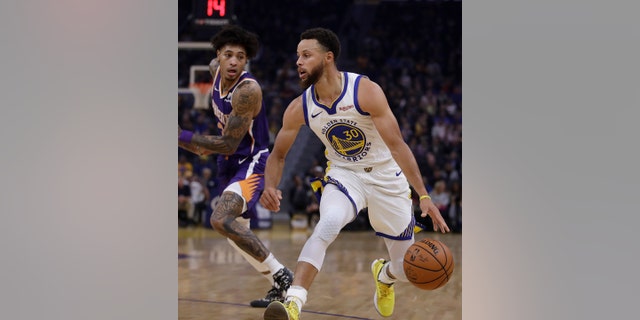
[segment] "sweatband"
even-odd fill
[[[179,141],[187,143],[190,143],[194,134],[193,132],[185,130],[182,130],[179,136]]]

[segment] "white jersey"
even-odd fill
[[[369,114],[361,109],[358,103],[357,94],[359,82],[363,75],[346,72],[342,72],[343,89],[341,94],[329,107],[317,102],[315,95],[315,86],[313,85],[303,92],[302,98],[305,121],[310,128],[320,139],[326,147],[326,155],[331,167],[339,167],[357,170],[358,169],[370,170],[376,167],[384,165],[395,164],[390,151],[377,131]]]

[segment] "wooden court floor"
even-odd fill
[[[374,287],[369,265],[376,258],[387,258],[384,242],[371,231],[343,231],[328,249],[323,267],[309,291],[308,300],[301,314],[301,320],[350,319],[457,320],[462,319],[462,283],[461,234],[438,234],[430,232],[416,233],[416,240],[431,238],[442,241],[451,249],[455,262],[455,269],[452,278],[445,286],[433,291],[420,290],[407,283],[399,283],[395,285],[396,301],[394,315],[388,319],[378,315],[372,303]],[[213,230],[199,227],[180,229],[178,235],[178,314],[180,320],[210,320],[214,319],[261,320],[264,309],[249,307],[250,301],[264,296],[271,284],[260,275],[220,236]],[[283,264],[294,270],[298,255],[308,235],[305,231],[292,231],[287,224],[281,222],[275,224],[271,230],[255,230],[256,234]]]

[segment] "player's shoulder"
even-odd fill
[[[357,102],[360,108],[364,111],[370,113],[374,112],[374,108],[382,102],[387,100],[384,92],[380,85],[374,81],[365,76],[361,76],[356,87]]]
[[[304,117],[302,95],[299,95],[299,96],[292,100],[289,104],[285,110],[285,117],[289,118],[293,118],[298,120],[302,119],[303,121]]]
[[[257,82],[259,82],[258,81],[254,75],[247,71],[245,71],[241,74],[240,79],[240,81],[247,80],[251,80]]]
[[[355,80],[354,81],[358,80],[357,81],[359,85],[360,86],[364,85],[365,86],[378,86],[378,85],[375,81],[371,80],[368,76],[359,74],[352,74]]]
[[[255,78],[243,77],[245,78],[240,79],[234,91],[234,93],[255,93],[260,92],[261,94],[261,87],[260,85]]]
[[[370,95],[375,95],[383,92],[383,91],[380,85],[374,81],[365,76],[361,76],[358,82],[357,89],[358,87],[358,92],[357,92],[360,97],[364,98],[373,97]]]
[[[354,72],[344,71],[340,71],[341,74],[346,74],[348,81],[353,82],[360,82],[364,80],[371,81],[367,75]]]
[[[300,95],[299,95],[289,103],[289,107],[296,106],[302,106],[303,98],[302,94]]]

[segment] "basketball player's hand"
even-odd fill
[[[434,227],[434,231],[438,232],[439,231],[443,233],[449,232],[450,230],[443,218],[439,210],[433,203],[431,200],[427,198],[420,201],[420,207],[422,211],[421,217],[425,217],[429,215],[432,221]]]
[[[273,212],[280,212],[280,201],[282,198],[282,194],[281,190],[272,187],[268,187],[264,189],[264,190],[260,198],[260,202],[262,206],[269,210]]]

